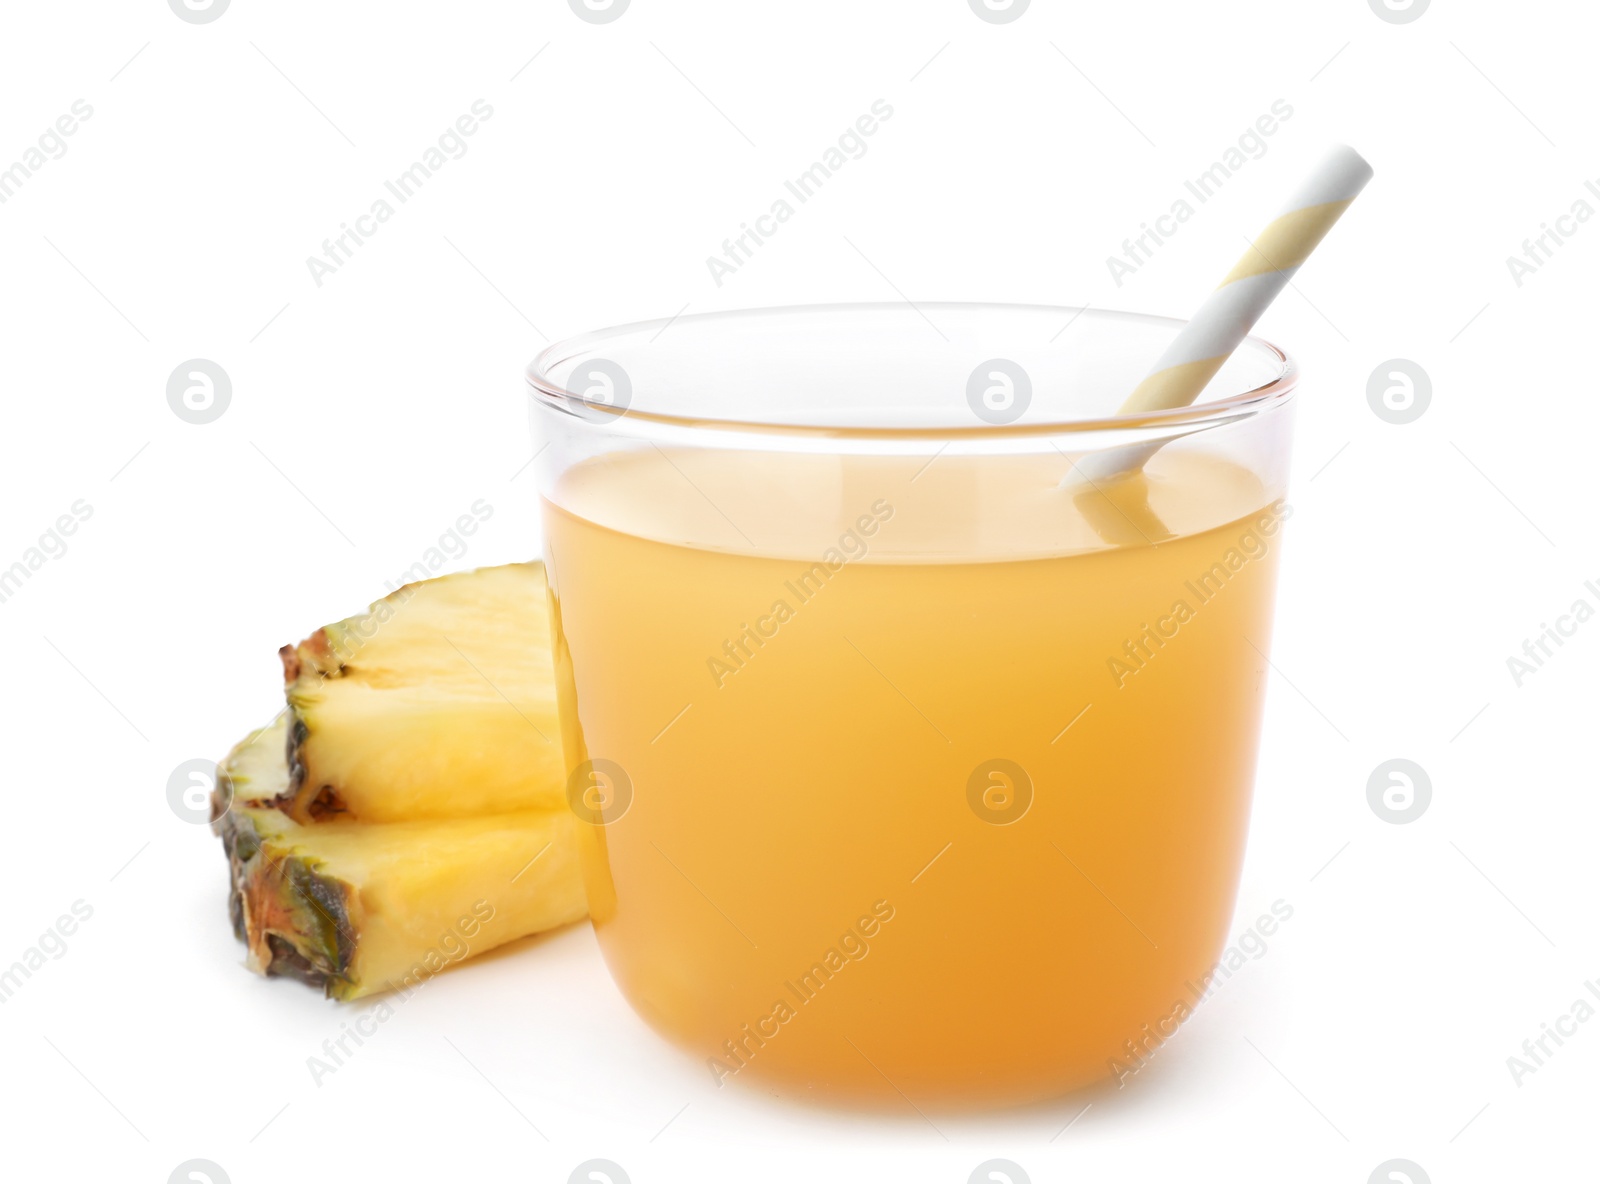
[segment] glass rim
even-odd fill
[[[524,372],[530,395],[540,406],[603,429],[630,420],[671,428],[791,437],[874,439],[917,439],[1020,438],[1182,427],[1189,432],[1216,423],[1233,422],[1286,402],[1298,387],[1299,367],[1291,355],[1266,339],[1248,334],[1236,351],[1251,347],[1279,363],[1277,376],[1242,393],[1176,408],[1105,417],[1010,425],[871,427],[840,424],[784,424],[758,420],[676,415],[644,410],[632,405],[618,415],[609,406],[570,390],[550,377],[553,369],[602,342],[652,331],[655,337],[677,322],[733,321],[761,316],[897,310],[923,310],[1052,313],[1071,318],[1069,325],[1085,314],[1125,321],[1182,328],[1186,319],[1086,306],[1061,306],[1007,302],[936,301],[919,303],[889,301],[801,304],[721,310],[634,322],[592,331],[558,341],[541,350]],[[576,403],[606,417],[601,420],[583,416],[572,409]]]

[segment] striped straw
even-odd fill
[[[1373,175],[1370,165],[1350,147],[1341,145],[1333,149],[1280,213],[1253,242],[1228,275],[1178,333],[1151,370],[1120,407],[1119,414],[1135,414],[1186,406],[1195,400]],[[1165,439],[1091,454],[1079,460],[1061,482],[1062,489],[1083,488],[1139,470],[1169,440]]]
[[[1194,401],[1373,175],[1370,165],[1350,147],[1341,145],[1332,151],[1289,202],[1282,213],[1267,226],[1167,348],[1153,368],[1120,408],[1120,415],[1183,407]]]

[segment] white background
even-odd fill
[[[94,915],[0,1010],[8,1177],[165,1181],[180,1160],[213,1159],[236,1181],[453,1177],[559,1181],[588,1157],[614,1159],[635,1180],[965,1179],[982,1159],[1014,1159],[1033,1179],[1365,1181],[1380,1161],[1406,1156],[1437,1182],[1575,1177],[1596,1103],[1600,1021],[1589,1022],[1519,1087],[1505,1062],[1600,977],[1594,910],[1594,678],[1600,623],[1589,623],[1519,689],[1505,661],[1600,578],[1593,528],[1595,220],[1518,287],[1504,262],[1596,179],[1591,8],[1440,0],[1412,24],[1386,23],[1362,0],[1033,4],[1014,24],[986,24],[962,0],[767,4],[638,0],[615,24],[589,25],[558,0],[447,5],[236,1],[214,24],[186,24],[160,1],[7,5],[0,42],[0,169],[82,98],[94,114],[0,209],[5,430],[0,436],[1,568],[82,498],[94,514],[1,609],[7,758],[0,964],[10,965],[77,899]],[[779,1106],[744,1088],[724,1089],[631,1017],[583,927],[474,962],[433,982],[319,1088],[305,1064],[350,1013],[297,984],[250,977],[225,920],[225,867],[215,839],[168,810],[165,781],[180,761],[219,755],[279,703],[276,647],[368,603],[479,497],[495,508],[460,567],[530,558],[538,548],[520,369],[552,337],[673,312],[821,300],[1014,300],[1187,313],[1330,139],[1356,144],[1378,176],[1260,328],[1299,357],[1305,375],[1265,740],[1237,929],[1280,897],[1295,916],[1126,1089],[996,1116],[864,1116]],[[880,97],[895,109],[869,148],[719,289],[704,262]],[[304,262],[480,98],[495,109],[469,146],[320,288]],[[1119,289],[1104,262],[1280,98],[1295,114],[1197,216]],[[1411,825],[1385,823],[1366,804],[1368,774],[1397,755],[1431,774],[1432,806]],[[214,424],[183,423],[166,405],[167,375],[195,356],[227,369],[233,401]],[[1366,403],[1368,374],[1398,356],[1431,375],[1433,403],[1413,424],[1386,424]]]

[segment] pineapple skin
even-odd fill
[[[358,616],[326,626],[298,645],[281,649],[291,719],[286,741],[291,783],[275,800],[253,799],[252,804],[277,807],[299,822],[344,818],[376,823],[561,808],[566,775],[555,692],[547,588],[543,564],[525,563],[463,572],[402,587]]]
[[[578,850],[578,821],[566,808],[448,820],[374,824],[334,821],[301,825],[280,810],[239,804],[240,792],[268,791],[289,781],[282,742],[290,723],[284,717],[240,744],[223,764],[212,828],[221,836],[230,864],[230,912],[236,933],[247,945],[249,967],[264,975],[293,977],[322,988],[331,999],[352,1000],[386,990],[408,991],[457,962],[515,939],[578,921],[587,914]]]

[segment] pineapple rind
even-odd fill
[[[221,819],[221,832],[230,867],[230,915],[237,936],[246,943],[248,967],[263,975],[296,977],[334,993],[348,977],[358,943],[349,917],[354,887],[338,878],[322,874],[320,860],[297,849],[292,838],[296,825],[279,811],[238,805]]]

